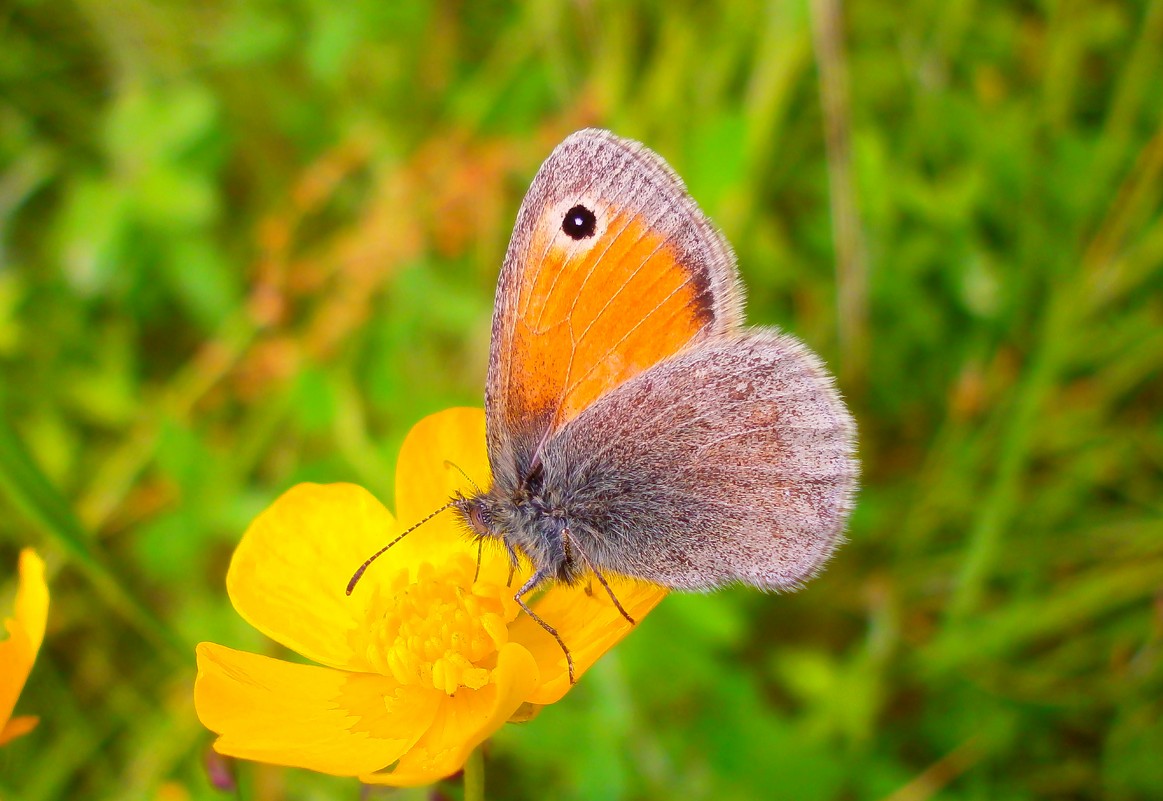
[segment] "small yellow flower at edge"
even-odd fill
[[[11,717],[14,707],[28,677],[43,640],[47,618],[49,595],[44,576],[45,564],[30,547],[21,552],[19,562],[19,582],[15,602],[15,617],[4,620],[8,638],[0,642],[0,746],[28,732],[36,726],[38,718],[31,716]]]
[[[523,566],[508,587],[509,563],[503,548],[486,543],[477,576],[477,548],[451,510],[443,512],[403,539],[373,564],[350,597],[344,591],[355,568],[407,526],[445,504],[454,493],[473,491],[461,471],[487,487],[489,476],[483,414],[479,409],[452,409],[428,417],[412,428],[400,451],[396,473],[397,520],[369,493],[353,484],[299,485],[289,490],[251,524],[235,552],[227,576],[227,591],[239,615],[266,635],[324,667],[289,663],[208,643],[199,644],[195,704],[202,723],[219,735],[214,749],[229,756],[360,778],[362,782],[403,786],[431,783],[460,770],[471,751],[509,719],[558,700],[570,689],[565,657],[552,637],[519,609],[512,595],[529,575]],[[536,612],[556,628],[571,651],[579,677],[631,629],[605,593],[597,586],[551,587],[534,604]],[[628,612],[639,621],[666,595],[662,588],[615,578],[609,583]]]

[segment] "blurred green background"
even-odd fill
[[[270,652],[229,606],[222,581],[233,545],[256,512],[298,480],[356,480],[390,503],[395,451],[408,428],[428,411],[481,402],[494,283],[516,208],[537,165],[568,131],[594,123],[646,142],[671,162],[736,247],[749,295],[749,321],[792,329],[834,365],[860,424],[865,484],[846,545],[822,577],[795,595],[672,596],[564,700],[527,725],[505,727],[486,753],[490,799],[1148,799],[1163,795],[1163,2],[859,0],[838,11],[832,0],[753,2],[447,2],[214,0],[208,3],[5,0],[0,9],[0,596],[10,601],[18,548],[32,543],[49,559],[52,600],[47,641],[17,711],[43,717],[35,732],[0,751],[2,799],[215,799],[202,764],[211,737],[192,715],[193,643],[205,639]],[[248,799],[357,799],[355,781],[246,765],[239,768]]]

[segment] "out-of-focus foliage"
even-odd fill
[[[61,798],[214,799],[202,762],[209,739],[191,710],[194,641],[270,649],[229,608],[222,582],[231,548],[255,513],[297,480],[356,480],[390,503],[393,457],[407,428],[430,410],[481,402],[493,287],[515,209],[536,165],[569,130],[595,123],[643,140],[668,158],[735,245],[750,297],[749,320],[795,330],[837,368],[860,423],[865,483],[849,538],[823,577],[791,597],[740,591],[669,599],[561,703],[498,736],[487,751],[488,793],[493,798],[888,799],[1159,798],[1163,790],[1163,3],[1086,1],[1026,3],[858,0],[844,8],[841,37],[825,23],[831,0],[714,3],[258,1],[170,4],[9,0],[0,11],[0,566],[30,543],[48,557],[54,602],[45,645],[17,712],[41,715],[41,726],[0,753],[0,798],[27,801]],[[357,798],[353,783],[299,772],[238,766],[245,798]],[[833,226],[834,210],[856,209],[858,224]]]

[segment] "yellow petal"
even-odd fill
[[[39,722],[39,718],[35,716],[18,716],[8,720],[7,724],[0,730],[0,747],[17,738],[24,735],[33,730]]]
[[[539,682],[538,667],[529,652],[520,646],[510,643],[501,649],[491,683],[479,690],[462,690],[443,704],[438,715],[427,732],[401,759],[392,771],[368,774],[360,777],[363,783],[399,786],[417,786],[432,783],[461,769],[471,752],[509,719]]]
[[[632,627],[618,611],[603,587],[594,579],[589,583],[573,587],[553,585],[532,607],[550,625],[556,629],[570,651],[578,678],[603,655],[631,631]],[[560,646],[543,628],[526,615],[521,614],[510,627],[511,639],[527,647],[537,661],[543,681],[527,700],[533,704],[545,705],[558,701],[570,688],[566,660]],[[618,600],[635,621],[640,621],[668,594],[665,588],[630,579],[609,576],[608,581]]]
[[[21,552],[19,562],[19,580],[15,603],[15,617],[5,620],[8,638],[0,642],[0,728],[7,723],[30,672],[43,639],[46,625],[49,596],[44,576],[45,564],[30,547]]]
[[[20,581],[15,602],[15,615],[17,621],[27,633],[34,651],[38,651],[43,641],[46,626],[49,597],[45,576],[45,564],[32,548],[24,548],[20,555],[19,567]]]
[[[412,525],[442,507],[456,494],[471,495],[490,486],[491,478],[486,445],[484,411],[478,408],[453,408],[427,416],[413,427],[400,448],[396,472],[396,506],[401,525]],[[475,561],[479,553],[466,526],[454,510],[446,510],[433,517],[393,547],[391,556],[404,562],[413,562],[421,560],[442,561],[457,553],[467,553]],[[499,542],[486,542],[481,553],[480,580],[502,584],[508,576],[509,562],[507,553]]]
[[[356,671],[370,671],[366,656],[366,625],[375,582],[373,574],[348,597],[345,591],[350,578],[363,561],[389,540],[398,527],[387,509],[367,491],[352,484],[300,484],[287,491],[251,524],[235,552],[227,576],[227,591],[239,614],[258,630],[298,653],[323,664]]]
[[[491,480],[485,440],[485,419],[483,410],[476,408],[452,408],[428,416],[417,423],[405,438],[397,459],[396,484],[396,508],[401,521],[414,522],[446,503],[457,491],[467,495],[474,493],[474,484],[486,490]]]
[[[442,693],[402,688],[390,678],[376,674],[349,673],[322,667],[294,664],[234,650],[204,642],[197,648],[198,672],[194,694],[196,711],[203,724],[220,735],[214,746],[219,753],[238,758],[304,768],[335,775],[353,776],[386,767],[400,757],[428,730],[440,707]]]

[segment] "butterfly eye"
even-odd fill
[[[468,506],[467,511],[467,516],[469,524],[477,535],[484,536],[488,535],[492,533],[487,517],[487,513],[482,504],[476,503]]]
[[[576,205],[567,212],[562,223],[562,230],[570,237],[575,240],[579,240],[593,236],[596,229],[596,216],[591,210],[581,205]]]

